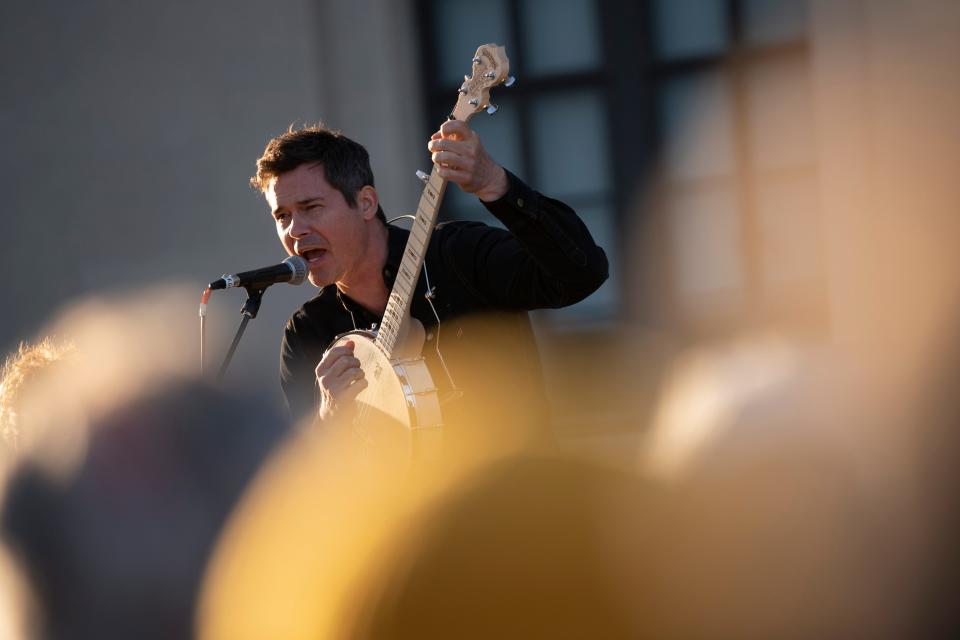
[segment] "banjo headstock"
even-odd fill
[[[464,81],[459,90],[460,95],[450,117],[460,120],[467,121],[476,113],[485,110],[489,113],[495,112],[497,107],[490,103],[490,89],[501,84],[509,87],[513,82],[513,78],[509,76],[509,61],[506,55],[504,47],[496,44],[486,44],[478,47],[472,61],[471,74],[464,76]]]

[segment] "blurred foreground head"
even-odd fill
[[[405,480],[373,478],[336,464],[329,448],[312,452],[293,448],[271,464],[237,513],[219,547],[205,585],[200,615],[200,636],[206,640],[258,638],[657,638],[898,636],[882,633],[890,617],[872,607],[883,600],[874,579],[890,575],[872,568],[884,547],[870,543],[874,525],[846,482],[784,452],[762,467],[717,469],[694,481],[677,484],[658,483],[605,465],[566,456],[525,454],[476,466],[469,472],[433,470]]]
[[[280,431],[277,417],[254,400],[231,397],[192,381],[173,381],[130,401],[99,418],[93,426],[85,459],[68,478],[57,478],[32,463],[24,464],[11,479],[3,515],[3,531],[21,558],[39,602],[45,637],[100,638],[165,638],[189,636],[197,587],[210,549],[235,500]]]
[[[18,426],[18,451],[56,473],[65,474],[83,458],[89,426],[101,416],[169,378],[189,376],[196,370],[195,313],[195,295],[180,288],[170,287],[154,289],[133,297],[88,298],[70,306],[39,332],[40,336],[64,336],[70,345],[43,338],[11,355],[5,370],[4,391],[4,413],[12,406]]]
[[[2,515],[3,536],[23,569],[37,602],[41,638],[169,638],[190,636],[196,591],[209,551],[233,503],[283,429],[270,403],[255,397],[237,397],[196,380],[186,373],[195,365],[193,332],[176,318],[189,308],[177,292],[161,292],[129,303],[87,302],[66,313],[56,326],[76,343],[76,356],[24,387],[18,417],[25,445],[6,484]]]
[[[219,547],[206,582],[200,620],[201,638],[348,638],[635,637],[617,568],[617,549],[607,548],[630,504],[643,504],[638,487],[627,474],[551,455],[523,455],[494,462],[470,461],[462,468],[429,467],[400,479],[339,462],[328,440],[319,447],[290,447],[266,469],[238,512]]]

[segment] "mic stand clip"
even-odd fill
[[[261,305],[263,293],[269,285],[255,287],[247,286],[244,287],[248,293],[248,297],[241,309],[242,320],[235,336],[216,377],[218,383],[222,382],[227,369],[231,361],[249,320],[256,317]]]

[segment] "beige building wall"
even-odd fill
[[[420,146],[416,67],[407,2],[319,2],[314,0],[123,3],[104,0],[76,3],[41,0],[28,3],[3,3],[0,13],[0,77],[4,78],[0,110],[0,165],[8,188],[0,217],[0,263],[7,284],[5,312],[0,318],[0,346],[5,352],[33,336],[62,305],[90,294],[130,290],[163,282],[180,282],[197,291],[223,271],[239,271],[276,262],[285,257],[261,198],[246,183],[267,140],[291,124],[323,120],[366,143],[374,156],[382,199],[389,213],[415,208],[418,189],[412,172],[429,161]],[[311,287],[274,286],[266,294],[260,316],[250,325],[230,370],[234,381],[277,389],[278,344],[285,318],[312,293]],[[234,291],[217,294],[211,303],[210,361],[219,363],[238,322],[243,293]],[[192,322],[184,341],[194,347],[196,306],[192,299],[181,311]]]

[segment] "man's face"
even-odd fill
[[[310,282],[319,287],[346,281],[357,269],[364,257],[368,230],[365,223],[368,216],[362,209],[369,209],[369,203],[358,198],[358,207],[349,207],[342,194],[327,182],[322,166],[318,164],[304,164],[271,180],[265,195],[275,221],[278,235],[287,252],[304,258],[308,263]]]

